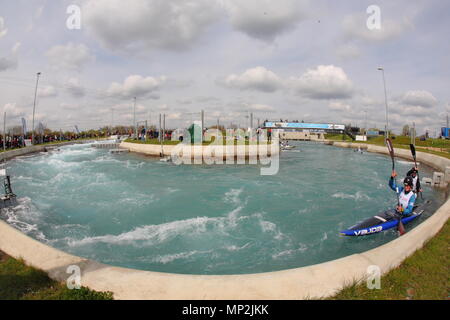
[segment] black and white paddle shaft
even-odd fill
[[[394,159],[395,157],[392,143],[390,139],[386,139],[386,145],[388,149],[389,153],[391,157],[392,163],[392,170],[396,169],[395,168],[395,164]]]
[[[395,156],[392,142],[389,138],[387,139],[386,140],[386,145],[390,154],[392,162],[392,171],[396,170],[395,169]],[[406,232],[402,222],[401,219],[401,215],[398,220],[398,224],[397,229],[400,235],[402,235]],[[400,204],[399,199],[399,194],[397,190],[397,205],[399,208]]]
[[[416,153],[415,146],[412,144],[410,144],[410,148],[413,158],[415,164],[415,168],[417,168]],[[420,182],[419,172],[417,172],[417,178]],[[420,193],[418,190],[418,194],[419,192],[422,200],[423,200],[423,196],[421,191]]]

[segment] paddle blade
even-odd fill
[[[392,169],[393,171],[395,167],[394,160],[394,152],[391,140],[389,138],[387,139],[386,140],[386,145],[390,154],[392,162]]]
[[[406,231],[402,222],[400,218],[399,220],[398,225],[398,229],[397,227],[400,236],[401,236],[406,233]]]
[[[389,138],[387,139],[386,140],[386,145],[390,154],[393,159],[394,157],[394,151],[392,143],[392,142]]]
[[[414,158],[416,157],[416,153],[415,146],[412,144],[410,144],[410,149],[412,154]]]

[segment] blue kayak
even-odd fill
[[[346,236],[363,236],[377,233],[397,227],[400,216],[395,210],[389,210],[369,218],[351,227],[346,230],[341,231],[340,234]],[[411,214],[407,216],[402,217],[401,220],[404,225],[412,221],[422,215],[425,209],[425,206],[429,204],[432,201],[428,200],[424,203],[416,206]]]

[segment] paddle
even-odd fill
[[[416,157],[416,153],[415,146],[413,144],[410,144],[410,147],[412,155],[414,160],[415,166],[416,169],[417,167]],[[417,178],[419,182],[420,180],[419,173],[417,171]],[[421,194],[420,195],[422,200],[423,200],[423,196],[422,192],[417,191]]]
[[[391,140],[390,139],[386,139],[386,145],[390,154],[392,162],[392,171],[396,170],[395,169],[395,159],[394,151]],[[406,232],[404,228],[403,224],[401,220],[401,215],[398,220],[398,224],[397,229],[400,235],[402,235]],[[399,194],[397,189],[397,205],[399,208],[400,204],[399,199]]]

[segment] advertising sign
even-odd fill
[[[303,123],[281,122],[266,122],[265,125],[266,128],[275,128],[273,129],[279,128],[288,129],[286,128],[293,129],[318,129],[339,130],[345,130],[345,125],[335,124],[323,124],[307,123]]]

